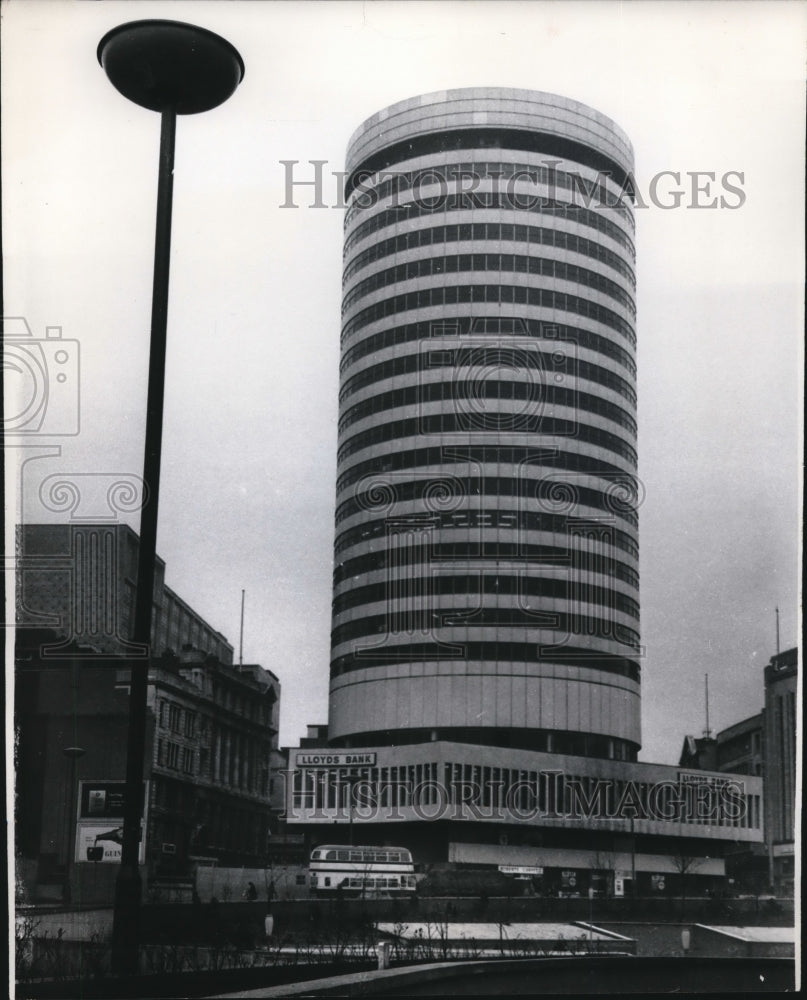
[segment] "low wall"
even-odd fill
[[[748,940],[713,928],[696,925],[692,929],[692,938],[693,946],[705,954],[732,957],[766,957],[795,958],[795,940],[791,942],[772,940]]]
[[[241,901],[248,898],[246,894],[251,883],[257,893],[257,900],[265,902],[271,897],[272,901],[282,902],[295,899],[309,898],[309,882],[307,866],[289,865],[285,866],[275,866],[271,869],[199,867],[196,874],[196,890],[201,902],[208,903],[214,896],[220,903]]]

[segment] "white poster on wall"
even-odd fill
[[[120,863],[122,849],[123,827],[109,824],[105,826],[81,824],[77,830],[75,862],[116,863]],[[144,863],[144,845],[141,830],[138,858],[140,864]]]

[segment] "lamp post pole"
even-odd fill
[[[163,415],[176,115],[207,111],[223,103],[234,92],[244,75],[244,63],[234,47],[214,33],[179,21],[145,20],[123,24],[107,33],[98,44],[98,59],[114,87],[134,103],[161,114],[161,123],[146,424],[143,471],[144,494],[141,515],[133,638],[141,653],[130,661],[130,688],[122,856],[116,885],[112,943],[113,970],[120,975],[134,975],[139,969],[141,883],[139,860],[143,806],[143,787],[147,708],[148,669],[150,660]]]
[[[142,836],[144,756],[146,736],[148,672],[151,640],[163,414],[173,180],[176,116],[172,110],[162,112],[161,123],[151,331],[143,473],[144,501],[141,512],[133,640],[144,649],[144,658],[131,661],[124,815],[121,861],[116,886],[113,926],[113,960],[118,971],[132,974],[136,971],[140,905],[142,886],[139,865],[140,842]]]

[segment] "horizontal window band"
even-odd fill
[[[428,476],[428,467],[462,464],[475,465],[495,464],[516,466],[529,465],[537,469],[563,469],[595,476],[601,476],[608,480],[630,483],[635,483],[635,470],[613,464],[588,455],[562,451],[554,446],[547,448],[507,445],[457,444],[393,451],[380,458],[374,458],[353,465],[339,475],[336,484],[337,494],[366,476],[383,477],[385,473],[407,470],[417,470]],[[470,474],[460,472],[450,474],[461,477]],[[432,476],[439,476],[440,472],[433,472]]]
[[[592,320],[617,331],[632,347],[636,347],[636,335],[632,325],[615,311],[577,295],[537,286],[496,283],[492,284],[470,284],[429,287],[395,295],[364,308],[343,325],[341,340],[343,345],[359,330],[378,320],[425,308],[438,308],[463,304],[502,304],[525,305],[572,313]]]
[[[361,511],[373,513],[381,506],[420,500],[423,506],[421,517],[440,511],[441,507],[462,511],[476,497],[518,497],[530,502],[528,509],[538,518],[557,516],[557,507],[562,508],[569,525],[578,531],[581,515],[576,513],[576,508],[582,506],[605,512],[609,517],[597,528],[607,534],[611,528],[610,521],[617,517],[634,527],[638,527],[635,486],[626,480],[612,482],[610,491],[597,490],[587,486],[555,480],[544,480],[525,477],[478,476],[474,477],[435,477],[431,479],[407,479],[390,485],[371,476],[366,488],[338,504],[335,515],[336,525]],[[509,511],[512,520],[517,519],[521,511]],[[432,530],[426,521],[420,531]],[[417,521],[412,517],[412,530],[416,530]]]
[[[409,228],[412,220],[437,217],[458,211],[482,212],[488,210],[496,212],[508,211],[519,212],[519,218],[531,215],[547,220],[555,218],[578,224],[600,233],[613,241],[623,249],[631,262],[635,262],[635,245],[625,231],[603,215],[602,211],[594,211],[565,202],[548,199],[540,199],[540,204],[520,205],[514,204],[511,198],[490,193],[482,198],[461,194],[454,195],[441,200],[439,207],[413,201],[382,210],[357,224],[352,230],[346,229],[343,250],[344,255],[349,254],[355,245],[367,237],[387,228],[396,227],[400,230],[404,226]]]
[[[472,395],[473,400],[529,401],[539,408],[546,406],[561,406],[600,416],[628,430],[635,437],[637,430],[636,419],[620,406],[593,394],[553,384],[544,372],[541,380],[506,380],[459,378],[456,374],[451,380],[439,382],[420,382],[416,385],[390,390],[368,398],[346,409],[340,417],[338,428],[340,434],[356,422],[386,411],[403,407],[424,406],[435,402],[450,401],[458,407],[468,408],[468,396]],[[521,414],[502,412],[506,419],[516,420]],[[483,412],[489,412],[486,405]]]
[[[422,567],[425,575],[417,576],[413,570],[399,576],[391,574],[380,582],[351,588],[332,599],[332,613],[334,618],[349,609],[388,601],[392,609],[397,604],[427,597],[465,595],[470,597],[488,595],[542,597],[565,601],[571,604],[594,604],[613,610],[639,621],[639,602],[616,590],[588,583],[580,576],[584,572],[593,572],[593,569],[572,565],[566,578],[545,577],[538,575],[537,567],[520,574],[507,569],[468,570],[460,575],[450,575],[442,571],[429,573],[429,564]]]
[[[517,342],[501,345],[469,342],[466,346],[460,340],[456,348],[446,347],[445,336],[436,335],[428,339],[416,336],[407,337],[381,345],[382,335],[374,335],[380,338],[377,350],[408,342],[419,343],[420,349],[412,353],[386,359],[368,367],[344,380],[339,393],[340,405],[350,396],[366,387],[388,379],[403,375],[424,375],[442,371],[453,372],[455,381],[468,381],[460,377],[464,368],[478,367],[480,360],[484,361],[486,351],[491,351],[491,358],[507,357],[506,352],[523,367],[541,373],[559,374],[570,379],[579,378],[594,382],[619,394],[635,407],[636,403],[635,389],[630,382],[606,368],[569,355],[562,345],[554,350],[538,350],[528,340],[521,349]],[[383,333],[410,332],[408,326]],[[413,325],[413,327],[434,327],[433,322]],[[427,384],[425,379],[418,378],[418,384]],[[569,354],[574,354],[573,347]]]
[[[407,281],[427,277],[442,277],[446,275],[473,272],[486,272],[510,276],[521,274],[566,281],[584,286],[611,298],[635,317],[636,307],[633,298],[616,283],[589,269],[552,258],[510,253],[478,253],[472,253],[422,258],[385,269],[359,282],[343,295],[342,310],[343,314],[355,303],[377,290]]]
[[[571,203],[576,204],[576,198],[600,208],[609,208],[621,213],[635,233],[632,201],[625,202],[626,189],[614,183],[608,173],[600,171],[595,180],[584,178],[579,171],[569,171],[543,159],[528,163],[503,158],[500,151],[495,151],[497,159],[483,159],[484,153],[473,153],[471,159],[445,163],[433,162],[403,170],[386,171],[382,174],[365,174],[357,185],[355,198],[349,198],[343,228],[348,229],[358,214],[389,198],[398,206],[402,197],[413,191],[412,199],[422,201],[431,200],[431,196],[423,197],[424,189],[433,189],[436,185],[444,192],[452,191],[466,196],[468,208],[479,203],[469,197],[475,193],[479,199],[504,187],[509,199],[523,199],[528,185],[547,189],[547,193],[568,192],[572,195]],[[478,190],[479,182],[486,182],[483,190]],[[609,189],[609,180],[614,186]]]
[[[640,664],[633,659],[605,653],[599,653],[569,644],[547,647],[532,643],[485,641],[464,642],[455,646],[432,641],[377,648],[363,648],[359,655],[355,651],[331,660],[331,678],[357,670],[388,667],[392,663],[400,665],[451,660],[456,662],[491,663],[552,663],[567,666],[577,666],[608,674],[623,676],[639,684],[641,672]]]
[[[639,632],[615,621],[572,611],[550,611],[484,607],[475,609],[409,608],[409,599],[402,599],[400,609],[393,606],[383,614],[363,616],[331,629],[331,645],[333,649],[358,638],[385,637],[394,640],[415,634],[432,635],[436,629],[493,629],[503,627],[553,631],[572,637],[583,635],[625,645],[633,651],[639,646]],[[368,654],[379,658],[379,647],[374,643],[366,646]],[[465,647],[463,642],[446,640],[445,646]],[[398,650],[395,642],[391,641],[388,646],[390,651]]]
[[[341,463],[353,454],[374,446],[419,437],[440,436],[448,434],[493,434],[500,433],[510,435],[529,434],[535,445],[542,436],[553,437],[563,436],[613,452],[635,466],[638,460],[636,449],[616,435],[578,420],[566,420],[541,415],[480,412],[432,414],[382,423],[348,437],[338,448],[337,462]]]
[[[385,239],[365,249],[346,264],[343,274],[343,285],[367,265],[390,256],[427,246],[442,246],[453,243],[490,241],[499,243],[508,242],[546,246],[588,257],[608,267],[627,279],[632,288],[636,287],[635,273],[625,260],[602,244],[562,229],[528,225],[494,222],[472,222],[428,227],[405,232]]]
[[[436,726],[430,727],[389,729],[349,733],[329,740],[329,746],[339,748],[354,748],[380,746],[400,746],[441,741],[472,744],[485,747],[495,747],[627,761],[636,761],[639,747],[637,743],[611,735],[570,730],[560,730],[526,727],[478,726],[472,727]],[[492,765],[481,765],[489,769]]]
[[[578,163],[593,170],[607,174],[622,189],[627,189],[632,181],[631,175],[617,161],[600,150],[577,140],[538,130],[501,127],[491,125],[468,128],[452,128],[448,126],[437,131],[418,134],[388,145],[364,159],[353,168],[345,182],[345,198],[346,202],[363,177],[388,169],[394,165],[416,157],[449,151],[471,150],[482,147],[538,153],[547,157],[556,157]]]
[[[579,535],[590,543],[601,545],[605,549],[614,546],[638,561],[639,549],[634,537],[610,523],[593,527],[588,519],[577,516],[527,511],[474,509],[459,511],[444,511],[434,510],[428,513],[428,526],[437,532],[438,544],[445,542],[447,547],[451,546],[450,535],[451,530],[478,532],[481,541],[487,548],[489,535],[503,530],[525,532],[541,532],[565,537],[570,544],[573,537]],[[337,560],[340,553],[354,545],[373,544],[376,539],[389,539],[391,527],[392,511],[386,515],[382,505],[378,504],[376,510],[360,524],[337,534],[334,549]],[[379,484],[379,491],[388,491],[388,484]],[[397,497],[389,505],[392,510]]]
[[[487,572],[486,563],[508,562],[517,564],[515,568],[536,568],[557,566],[568,569],[572,564],[572,548],[519,542],[504,542],[485,539],[472,542],[457,542],[443,541],[447,533],[440,532],[440,541],[429,541],[428,562],[439,573],[467,561],[473,562],[475,571]],[[419,562],[423,559],[422,550],[405,544],[393,550],[386,548],[337,562],[333,572],[334,589],[351,578]],[[639,586],[639,576],[634,568],[611,555],[593,552],[590,557],[596,565],[594,572],[615,578],[637,590]],[[512,565],[503,571],[512,573],[515,569]]]

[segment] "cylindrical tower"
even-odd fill
[[[336,746],[409,743],[441,739],[633,760],[640,743],[639,619],[636,448],[634,223],[630,196],[633,162],[630,141],[612,121],[582,104],[547,93],[476,87],[403,100],[367,120],[351,138],[347,156],[343,310],[329,739]]]

